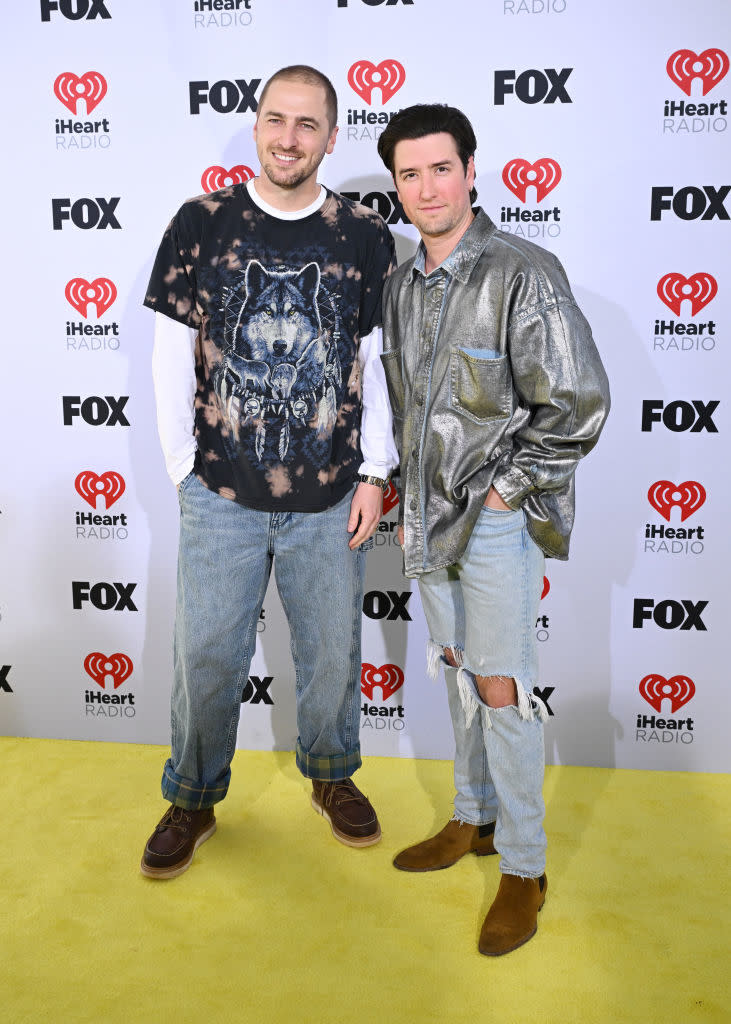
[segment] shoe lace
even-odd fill
[[[186,831],[186,821],[190,820],[189,816],[183,808],[172,805],[159,823],[158,830],[169,828],[180,831]]]
[[[349,802],[360,802],[365,798],[350,779],[346,779],[326,784],[327,789],[324,800],[325,805],[330,806],[334,801],[337,805]]]

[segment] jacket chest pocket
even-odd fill
[[[450,355],[450,406],[475,422],[482,423],[497,419],[507,418],[511,415],[512,395],[511,375],[507,356],[486,357],[477,351],[469,351],[455,346]]]
[[[405,403],[403,374],[402,369],[402,349],[398,348],[384,353],[380,357],[383,365],[393,416],[400,419],[404,419],[404,407]]]

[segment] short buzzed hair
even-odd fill
[[[292,65],[283,68],[274,73],[265,84],[258,102],[258,110],[262,106],[267,92],[272,83],[280,79],[298,81],[310,85],[319,86],[324,90],[327,115],[330,129],[334,128],[337,123],[338,111],[337,95],[330,79],[320,71],[308,65]]]

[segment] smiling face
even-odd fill
[[[329,126],[325,94],[323,87],[283,77],[272,82],[266,91],[263,104],[259,105],[254,131],[254,137],[262,172],[259,182],[263,198],[280,199],[286,195],[287,199],[298,198],[309,201],[316,197],[316,172],[325,155],[332,152],[338,128]]]
[[[403,139],[396,144],[394,151],[394,179],[399,198],[406,214],[419,231],[426,244],[431,240],[455,238],[456,243],[473,219],[470,198],[475,176],[473,157],[469,158],[466,171],[461,161],[453,136],[445,132],[425,136],[418,139]]]

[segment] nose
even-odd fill
[[[297,145],[296,130],[294,124],[284,124],[280,133],[280,143],[284,149],[295,149]]]
[[[422,175],[420,182],[420,197],[422,200],[432,198],[436,195],[435,186],[435,181],[432,175],[428,173]]]

